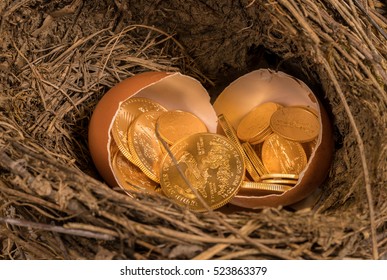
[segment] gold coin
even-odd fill
[[[157,121],[158,131],[160,135],[164,141],[171,145],[177,141],[185,137],[196,133],[207,132],[207,128],[205,124],[196,116],[190,112],[180,111],[169,111],[164,113],[159,117]]]
[[[155,129],[157,118],[164,112],[158,111],[149,111],[138,116],[130,127],[128,135],[128,141],[130,152],[133,158],[133,163],[139,167],[149,178],[156,182],[159,182],[159,173],[161,161],[164,155],[164,151],[161,144],[156,135]]]
[[[113,157],[112,164],[112,168],[115,175],[121,187],[126,191],[133,191],[142,192],[155,193],[159,185],[153,181],[146,176],[139,168],[132,163],[118,150]]]
[[[225,115],[221,114],[218,118],[219,123],[228,139],[230,139],[236,146],[239,151],[243,156],[244,161],[245,163],[246,169],[248,173],[254,181],[259,181],[260,179],[259,173],[257,172],[252,163],[245,152],[240,142],[234,129],[228,120]]]
[[[125,157],[131,161],[133,161],[133,158],[130,152],[129,145],[127,141],[127,136],[128,130],[131,124],[138,116],[144,112],[151,111],[166,111],[166,109],[159,104],[147,98],[143,98],[133,97],[123,102],[120,106],[113,123],[112,130],[112,136],[118,147]]]
[[[238,126],[237,131],[237,137],[243,141],[252,142],[250,141],[256,142],[260,139],[262,135],[266,135],[271,130],[270,125],[270,119],[273,113],[283,106],[273,102],[267,102],[256,107],[249,112],[241,121]]]
[[[266,131],[254,138],[249,141],[252,145],[257,145],[263,142],[273,133],[272,129],[269,127]]]
[[[291,185],[295,185],[298,181],[299,180],[283,179],[265,179],[261,181],[264,183],[276,184]]]
[[[315,114],[310,111],[300,107],[285,107],[275,112],[272,116],[270,121],[270,125],[273,131],[279,135],[289,140],[296,141],[301,143],[310,141],[314,139],[318,136],[320,130],[320,126],[318,118]]]
[[[286,174],[272,173],[270,174],[265,174],[261,176],[261,180],[270,179],[280,178],[285,179],[293,179],[297,180],[299,179],[299,175],[297,174]]]
[[[269,173],[294,174],[299,174],[305,167],[307,163],[306,155],[300,143],[288,140],[274,133],[266,139],[262,146],[262,161],[264,165]]]
[[[259,196],[273,194],[281,194],[291,189],[293,187],[282,185],[265,183],[257,182],[245,182],[247,181],[243,182],[239,192],[238,191],[238,195],[253,196]]]
[[[212,210],[218,208],[229,202],[236,194],[239,190],[245,174],[245,167],[242,154],[233,142],[225,137],[217,134],[209,133],[199,133],[187,137],[176,142],[170,149],[174,157],[176,165],[168,154],[164,158],[162,163],[160,179],[161,187],[164,194],[175,201],[179,205],[185,206],[194,211],[206,211],[205,207],[200,201],[193,190],[194,188]]]

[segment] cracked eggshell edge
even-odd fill
[[[120,105],[128,99],[135,96],[148,98],[160,104],[168,110],[182,110],[190,112],[199,117],[206,125],[209,132],[216,132],[217,122],[217,118],[214,110],[210,102],[210,98],[207,92],[198,80],[177,72],[170,73],[166,72],[145,72],[126,79],[116,85],[105,94],[98,103],[94,111],[89,124],[88,139],[89,149],[94,163],[99,173],[109,186],[119,186],[118,181],[113,173],[111,164],[110,145],[112,140],[110,132],[116,115]]]

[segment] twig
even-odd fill
[[[26,220],[9,218],[4,218],[0,217],[0,222],[2,223],[15,225],[24,227],[28,227],[47,231],[51,231],[66,234],[80,236],[88,238],[92,238],[104,240],[114,240],[115,238],[110,235],[106,234],[92,232],[83,230],[75,229],[69,229],[59,226],[45,224],[41,223],[31,222]]]

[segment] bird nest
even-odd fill
[[[387,31],[386,6],[377,0],[280,0],[206,1],[140,1],[138,5],[125,0],[83,1],[4,0],[0,5],[0,258],[9,259],[358,259],[387,258],[386,126],[387,48]],[[269,68],[286,72],[302,80],[310,86],[323,103],[330,115],[334,128],[335,144],[334,159],[328,177],[319,190],[307,201],[291,207],[265,209],[258,211],[243,210],[194,213],[180,207],[162,196],[142,195],[134,199],[117,189],[105,185],[93,166],[87,144],[87,130],[90,117],[97,103],[109,88],[128,77],[146,71],[178,71],[199,79],[214,98],[229,81],[256,68]]]

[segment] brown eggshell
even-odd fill
[[[99,173],[110,186],[115,186],[119,185],[112,171],[110,157],[111,127],[120,105],[127,99],[135,96],[148,98],[157,102],[169,110],[182,110],[190,112],[199,117],[206,125],[210,132],[216,132],[217,119],[216,115],[210,103],[210,98],[207,92],[199,82],[193,78],[177,73],[155,72],[146,72],[129,78],[119,83],[108,91],[102,98],[97,105],[90,120],[88,135],[89,148],[92,158]]]
[[[293,77],[281,72],[276,72],[264,69],[260,69],[249,73],[241,77],[228,86],[220,95],[214,103],[214,107],[217,114],[225,114],[228,118],[232,125],[236,128],[241,120],[250,110],[259,105],[266,102],[276,102],[284,106],[305,105],[310,106],[318,112],[320,124],[320,132],[315,149],[310,158],[306,167],[300,174],[300,178],[297,184],[290,190],[280,195],[272,195],[252,197],[248,196],[236,196],[230,203],[242,207],[256,209],[266,207],[274,207],[290,205],[299,201],[305,198],[312,193],[324,180],[328,172],[332,159],[333,145],[331,124],[325,111],[312,92],[303,82]]]

